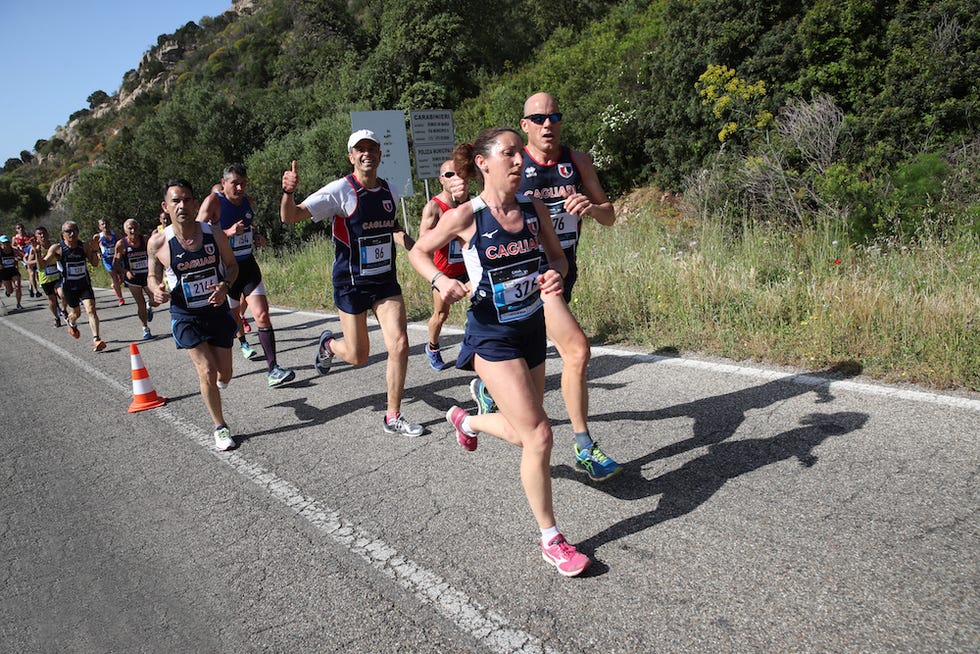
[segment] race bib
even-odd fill
[[[182,275],[180,281],[187,308],[201,308],[209,305],[209,299],[213,291],[213,287],[218,284],[217,274],[215,268],[209,268]]]
[[[15,257],[11,256],[4,256],[0,261],[0,265],[5,268],[16,268],[16,261]]]
[[[67,265],[66,275],[68,279],[73,280],[84,279],[87,273],[87,270],[85,262],[69,262]]]
[[[538,283],[538,260],[533,260],[487,270],[493,293],[493,300],[499,322],[504,323],[521,320],[533,314],[541,307],[540,290]]]
[[[579,218],[565,211],[564,210],[564,203],[560,203],[548,207],[556,234],[560,242],[562,249],[568,249],[574,247],[577,243],[579,231]]]
[[[130,269],[134,274],[147,273],[148,271],[148,259],[146,253],[134,253],[129,256]]]
[[[231,236],[230,243],[233,251],[236,255],[251,254],[253,243],[253,232],[249,229],[240,235]]]
[[[463,263],[462,246],[459,240],[454,239],[449,243],[447,262],[451,264]]]
[[[361,275],[368,276],[383,274],[392,270],[392,237],[390,233],[372,236],[365,236],[358,239],[361,267]]]

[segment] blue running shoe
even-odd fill
[[[425,346],[425,352],[428,358],[429,365],[433,370],[440,371],[445,369],[449,365],[445,363],[442,358],[440,349],[432,350],[428,343]]]
[[[247,341],[243,341],[240,345],[240,348],[243,358],[247,360],[251,360],[257,357],[258,353],[251,347]]]
[[[488,391],[484,383],[481,379],[477,378],[470,382],[470,389],[471,395],[476,403],[478,408],[478,414],[481,415],[497,412],[497,405]]]
[[[332,330],[324,330],[321,334],[319,339],[314,361],[314,367],[320,375],[326,375],[331,369],[333,357],[333,353],[327,354],[326,347],[327,342],[333,338]]]
[[[593,442],[592,446],[584,450],[580,450],[577,444],[573,444],[577,466],[583,468],[586,472],[591,480],[596,481],[603,481],[617,474],[622,470],[622,466],[604,454],[599,448],[598,443]]]
[[[287,383],[291,381],[295,378],[295,372],[292,370],[283,368],[277,364],[273,368],[267,375],[268,385],[270,387],[276,387]]]

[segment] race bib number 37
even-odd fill
[[[504,323],[520,320],[532,315],[541,307],[540,290],[538,283],[538,259],[493,269],[488,271],[493,291],[493,299],[499,322]]]

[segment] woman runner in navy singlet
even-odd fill
[[[576,576],[587,568],[591,560],[568,543],[558,529],[553,509],[550,461],[553,438],[551,427],[543,408],[546,342],[542,296],[560,294],[568,265],[544,205],[539,200],[519,197],[523,142],[518,132],[510,128],[500,127],[482,131],[472,146],[473,161],[485,187],[478,197],[445,213],[435,227],[420,238],[409,254],[411,263],[449,303],[466,297],[466,286],[438,270],[433,261],[434,253],[455,238],[461,241],[471,287],[465,334],[457,362],[459,368],[476,370],[496,398],[500,413],[471,416],[455,405],[446,414],[463,449],[476,450],[478,432],[489,433],[521,448],[520,476],[525,493],[541,534],[542,557],[564,576]]]

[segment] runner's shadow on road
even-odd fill
[[[711,445],[722,441],[734,434],[744,421],[748,411],[773,405],[810,392],[817,394],[816,403],[828,403],[835,400],[829,389],[833,381],[854,377],[862,371],[860,364],[852,361],[844,361],[822,371],[783,377],[763,384],[724,394],[659,409],[634,411],[619,411],[602,414],[590,414],[590,422],[609,422],[626,420],[638,422],[646,422],[674,418],[689,418],[693,420],[691,437],[659,449],[636,461],[637,467],[654,460],[666,458],[694,449]]]
[[[662,496],[656,509],[621,520],[577,545],[584,552],[591,554],[602,546],[691,512],[706,502],[728,481],[768,465],[795,458],[802,467],[810,468],[817,464],[818,458],[812,451],[831,436],[840,436],[861,429],[869,418],[868,414],[856,412],[840,412],[829,414],[809,414],[801,419],[801,426],[769,438],[736,440],[716,443],[710,446],[707,453],[651,480],[640,479],[637,463],[632,461],[623,475],[603,483],[600,489],[621,500],[636,500],[658,495]],[[565,464],[552,468],[553,477],[579,480],[582,475]]]
[[[240,443],[256,438],[266,436],[278,436],[288,432],[325,424],[331,421],[347,416],[352,411],[351,406],[357,402],[344,402],[322,409],[309,404],[306,398],[298,398],[270,405],[266,408],[284,407],[294,410],[295,421],[264,430],[240,434],[236,434],[235,439]]]
[[[243,442],[255,437],[278,435],[288,432],[323,425],[336,420],[345,418],[362,409],[368,409],[379,414],[378,421],[379,432],[381,426],[380,422],[387,408],[387,391],[383,387],[379,392],[359,397],[341,397],[336,404],[325,408],[319,408],[309,403],[308,398],[297,398],[270,405],[266,408],[282,407],[291,408],[294,412],[295,420],[266,430],[236,435],[236,440]],[[421,423],[426,429],[422,436],[432,434],[430,427],[440,424],[446,424],[442,417]],[[286,388],[313,386],[306,380],[300,380],[289,384]],[[419,418],[412,412],[406,414],[404,405],[402,410],[406,418],[414,422]],[[335,374],[332,370],[328,377]]]
[[[293,312],[277,312],[271,314],[273,322],[276,332],[301,331],[309,329],[320,329],[320,331],[330,328],[335,332],[340,332],[340,326],[339,319],[335,317],[311,320],[293,325],[278,326],[276,323],[277,319],[292,313]],[[254,320],[247,314],[252,325],[253,334],[256,329]]]
[[[709,458],[713,448],[720,448],[738,429],[744,421],[748,411],[773,405],[810,392],[817,393],[816,403],[830,403],[835,397],[829,392],[832,381],[853,377],[861,373],[861,365],[852,361],[844,361],[817,373],[794,375],[737,391],[660,409],[641,411],[620,411],[589,416],[592,422],[608,422],[626,420],[640,422],[676,418],[688,418],[693,420],[691,437],[665,446],[624,464],[624,469],[617,477],[599,484],[589,481],[587,477],[565,465],[552,466],[552,475],[557,478],[565,478],[588,484],[619,499],[626,500],[640,499],[664,493],[662,484],[646,481],[641,474],[643,466],[654,461],[665,459],[696,449],[709,447]],[[633,531],[623,531],[622,535],[638,531],[680,514],[663,515],[671,512],[663,499],[654,515],[636,519],[639,526]],[[861,426],[869,417],[865,414],[841,414],[861,417]],[[614,369],[618,364],[611,361],[606,363]]]

